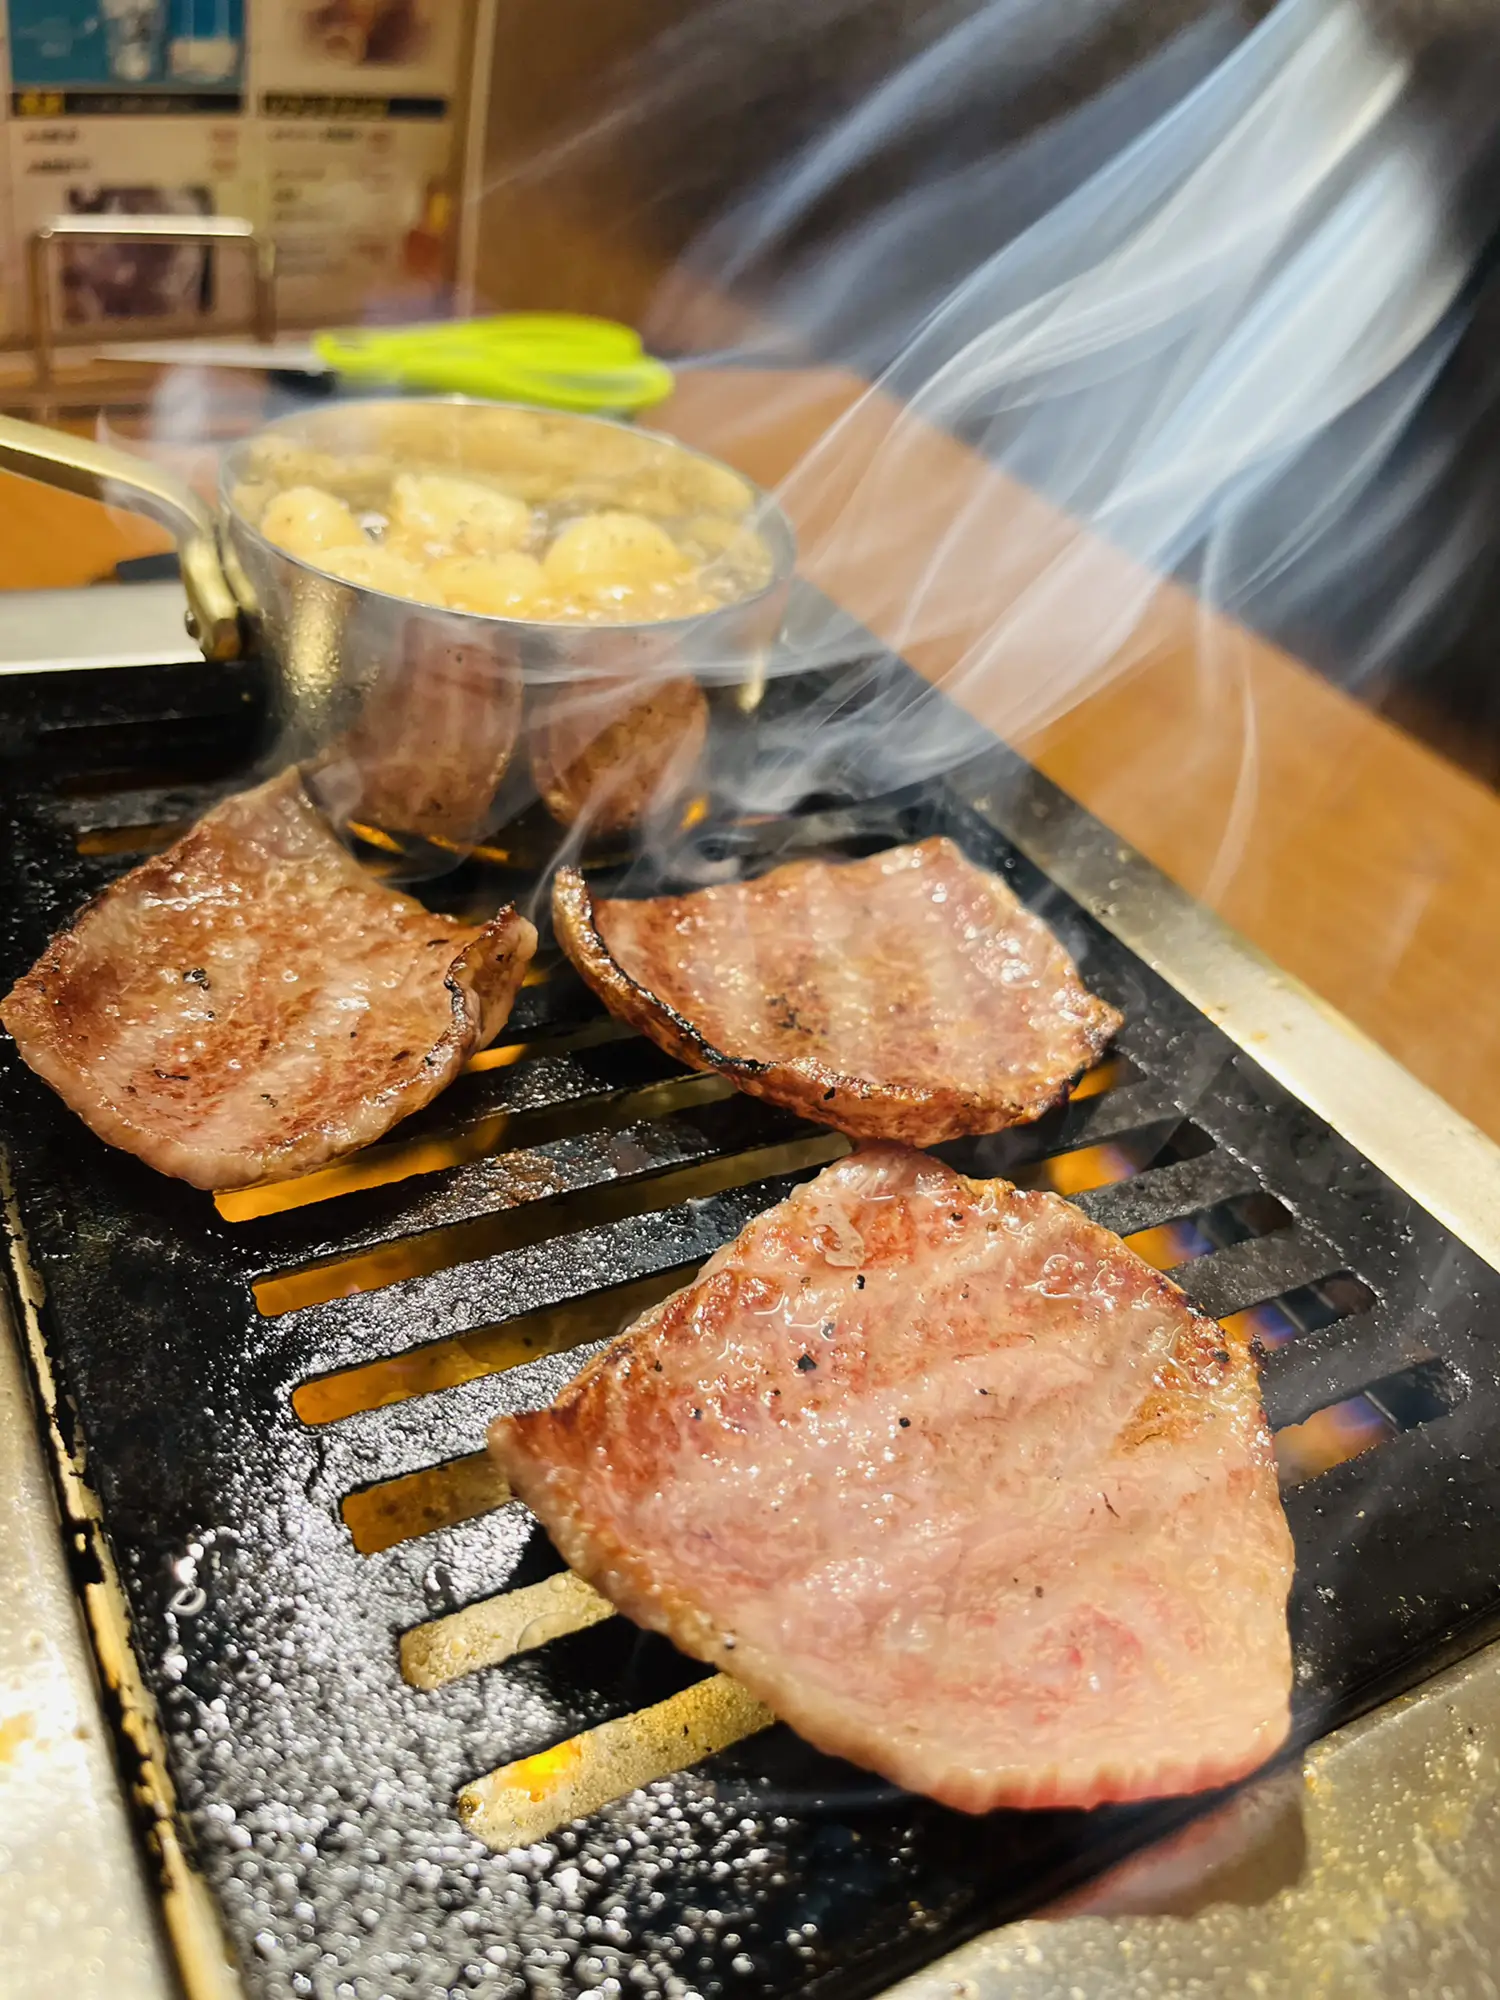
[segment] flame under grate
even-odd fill
[[[380,1147],[305,1182],[214,1202],[95,1142],[5,1050],[0,1107],[26,1253],[45,1287],[41,1329],[87,1451],[192,1842],[252,1994],[358,1996],[584,1991],[616,1978],[645,1993],[867,1994],[977,1929],[1034,1906],[1180,1818],[1184,1806],[992,1817],[977,1841],[972,1823],[809,1751],[729,1682],[634,1630],[566,1572],[480,1451],[489,1415],[546,1400],[583,1357],[846,1142],[680,1068],[609,1020],[555,956],[523,993],[506,1042]],[[853,851],[946,830],[1042,911],[1128,1023],[1117,1050],[1064,1109],[1030,1129],[942,1148],[954,1165],[1055,1188],[1123,1235],[1219,1318],[1245,1314],[1258,1340],[1300,1563],[1294,1609],[1300,1731],[1310,1735],[1419,1673],[1495,1617],[1500,1476],[1482,1442],[1495,1416],[1499,1280],[944,790],[732,829],[738,866],[801,847]],[[249,755],[258,695],[253,670],[170,669],[8,684],[3,718],[15,773],[4,857],[5,977],[92,891],[203,806]],[[443,885],[491,904],[517,884],[497,858]],[[724,842],[710,815],[690,836]]]

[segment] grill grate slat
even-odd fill
[[[570,1300],[563,1305],[381,1359],[300,1384],[291,1397],[294,1410],[305,1424],[322,1425],[415,1399],[511,1369],[542,1356],[577,1349],[613,1336],[635,1317],[692,1277],[698,1266],[691,1263]]]
[[[1331,1244],[1299,1228],[1235,1244],[1173,1272],[1174,1278],[1201,1309],[1217,1319],[1247,1309],[1299,1286],[1332,1276],[1342,1268],[1343,1260]]]
[[[410,1231],[380,1239],[361,1254],[315,1263],[287,1274],[260,1278],[254,1288],[259,1311],[270,1317],[358,1292],[381,1290],[456,1266],[469,1267],[503,1252],[614,1220],[653,1212],[658,1203],[704,1196],[805,1166],[820,1167],[849,1149],[838,1136],[793,1124],[785,1138],[765,1133],[760,1141],[728,1154],[705,1142],[643,1130],[652,1143],[641,1145],[638,1154],[593,1159],[572,1185],[545,1160],[535,1180],[526,1173],[526,1162],[508,1190],[514,1199],[478,1209],[469,1220],[436,1222],[420,1234]],[[501,1173],[518,1165],[514,1159],[497,1163]]]
[[[404,1679],[417,1688],[434,1689],[457,1677],[492,1666],[616,1616],[614,1606],[569,1571],[562,1572],[416,1628],[401,1637],[401,1667]]]
[[[189,824],[218,803],[235,788],[233,780],[227,779],[215,783],[119,789],[100,796],[85,796],[59,801],[55,816],[58,824],[71,829],[77,839],[92,835],[115,834],[132,829],[148,829]]]
[[[503,1326],[525,1312],[657,1271],[704,1261],[742,1228],[752,1215],[783,1197],[801,1176],[780,1175],[707,1199],[678,1202],[612,1223],[605,1221],[562,1240],[552,1238],[431,1275],[400,1281],[385,1291],[334,1299],[281,1316],[275,1323],[299,1361],[298,1381],[378,1356],[389,1358],[435,1342]]]
[[[981,1139],[950,1142],[933,1150],[966,1173],[983,1174],[1005,1171],[994,1162],[996,1154],[1008,1155],[1007,1165],[1122,1139],[1157,1126],[1173,1126],[1181,1121],[1182,1113],[1171,1085],[1150,1076],[1100,1095],[1070,1104],[1038,1121],[1034,1126]]]
[[[810,1135],[814,1128],[787,1114],[734,1094],[720,1079],[678,1077],[671,1087],[682,1108],[618,1125],[606,1103],[575,1107],[584,1125],[577,1134],[501,1151],[359,1199],[356,1217],[345,1215],[342,1230],[321,1209],[246,1228],[240,1237],[260,1271],[308,1269],[431,1233],[460,1228],[518,1207]]]
[[[422,1468],[347,1495],[340,1508],[357,1550],[366,1556],[491,1512],[511,1499],[509,1487],[483,1450],[434,1466]]]
[[[676,1701],[691,1717],[714,1677],[596,1607],[517,1504],[503,1505],[481,1450],[489,1416],[545,1401],[625,1315],[661,1295],[810,1172],[825,1136],[692,1078],[608,1020],[569,969],[545,955],[498,1049],[345,1177],[211,1202],[96,1144],[8,1054],[0,1066],[0,1113],[28,1255],[46,1287],[45,1336],[86,1444],[192,1836],[255,2000],[354,1990],[414,2000],[477,1975],[519,1997],[543,1952],[563,1989],[639,1974],[643,1992],[868,1995],[980,1927],[1028,1910],[1184,1816],[1177,1802],[1126,1813],[997,1815],[982,1828],[812,1753],[782,1728],[740,1737],[646,1794],[618,1800],[624,1781],[670,1768],[637,1713]],[[1391,1413],[1360,1453],[1286,1492],[1296,1543],[1297,1728],[1310,1734],[1423,1671],[1500,1614],[1500,1462],[1486,1443],[1500,1407],[1495,1341],[1500,1281],[972,814],[937,786],[926,792],[694,833],[693,880],[809,851],[855,852],[944,830],[1011,880],[1128,1019],[1112,1069],[1039,1125],[942,1149],[958,1167],[1066,1190],[1107,1227],[1151,1238],[1205,1310],[1244,1315],[1262,1346],[1269,1414],[1285,1427],[1358,1397]],[[13,746],[0,977],[29,963],[51,927],[131,856],[79,855],[78,843],[172,820],[252,756],[259,736],[253,673],[175,671],[0,689],[0,756]],[[536,1831],[567,1807],[553,1780],[576,1752],[600,1810],[521,1859],[490,1849],[515,1831],[515,1765],[529,1767]],[[253,1286],[318,1269],[368,1287],[263,1315]],[[467,864],[430,893],[457,908],[528,884],[512,862]],[[505,1209],[527,1156],[567,1183]],[[600,1790],[598,1744],[612,1739],[628,1754]],[[441,1254],[434,1267],[401,1270],[411,1246]],[[355,1546],[348,1510],[381,1528]],[[378,1285],[352,1267],[390,1254]],[[554,1624],[527,1615],[561,1597]]]
[[[466,1091],[453,1108],[450,1126],[407,1120],[400,1140],[367,1147],[354,1159],[288,1181],[218,1194],[214,1204],[225,1220],[242,1225],[237,1241],[266,1258],[304,1254],[324,1240],[336,1240],[336,1217],[367,1214],[370,1204],[357,1203],[278,1223],[270,1218],[413,1181],[497,1153],[664,1113],[712,1099],[713,1093],[690,1089],[694,1081],[675,1073],[633,1091],[617,1084],[601,1084],[576,1062],[536,1055],[507,1074],[518,1087],[506,1095],[486,1088],[479,1103]],[[475,1080],[493,1086],[486,1074]]]
[[[1077,1206],[1094,1221],[1120,1235],[1128,1236],[1209,1208],[1232,1197],[1257,1191],[1261,1183],[1253,1168],[1225,1153],[1217,1151],[1143,1172],[1120,1183],[1072,1196]]]
[[[1261,1365],[1262,1387],[1269,1418],[1275,1427],[1296,1423],[1317,1410],[1363,1390],[1370,1383],[1431,1356],[1436,1329],[1428,1318],[1373,1311],[1306,1335],[1265,1357]]]

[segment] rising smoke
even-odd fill
[[[1467,425],[1429,422],[1471,317],[1486,236],[1496,222],[1476,198],[1500,126],[1489,7],[1373,9],[1352,0],[1281,0],[1267,11],[1116,0],[950,0],[926,6],[874,0],[708,0],[619,71],[587,121],[519,170],[537,187],[592,161],[631,163],[635,183],[695,229],[651,316],[658,338],[681,343],[703,298],[734,303],[736,347],[681,360],[736,361],[770,370],[748,425],[771,427],[804,390],[780,365],[838,363],[871,385],[809,447],[773,494],[799,526],[801,568],[966,711],[1023,745],[1154,644],[1163,578],[1181,579],[1207,611],[1197,635],[1204,700],[1245,703],[1241,794],[1255,790],[1255,720],[1233,639],[1235,619],[1293,644],[1351,683],[1415,670],[1459,615],[1488,557],[1488,490],[1465,473]],[[945,770],[971,741],[948,702],[873,686],[861,664],[870,644],[828,600],[808,592],[795,603],[772,675],[828,674],[827,691],[783,723],[766,703],[755,761],[712,774],[731,804],[769,810],[813,791],[882,788]],[[697,659],[700,679],[739,683],[743,659]]]
[[[1464,204],[1495,133],[1486,87],[1451,71],[1434,93],[1420,47],[1378,25],[1351,0],[1285,0],[1234,44],[1222,13],[1191,24],[1094,97],[988,157],[952,166],[939,136],[1036,71],[1037,11],[1016,0],[997,0],[949,28],[703,235],[660,307],[672,321],[684,282],[756,286],[759,326],[744,351],[759,360],[833,355],[873,374],[874,389],[789,475],[777,497],[816,532],[804,538],[804,565],[816,575],[864,577],[861,612],[903,654],[944,658],[946,692],[1022,741],[1128,662],[1162,575],[1186,578],[1206,603],[1275,633],[1316,626],[1321,599],[1345,637],[1345,673],[1369,675],[1422,641],[1478,554],[1471,522],[1403,564],[1421,504],[1441,485],[1453,447],[1438,438],[1413,454],[1411,432],[1461,334],[1481,237]],[[947,520],[923,519],[933,430],[961,439],[1030,492],[1045,495],[1072,527],[999,505],[994,484],[979,484]],[[830,241],[816,219],[896,147],[908,158],[924,133],[934,156],[896,193]],[[789,665],[848,646],[838,620],[804,619]],[[918,734],[905,740],[914,763],[941,763],[947,746]],[[1070,188],[1040,213],[1036,190]]]

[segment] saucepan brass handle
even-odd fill
[[[0,468],[76,494],[148,516],[165,526],[175,538],[189,607],[188,629],[210,661],[237,658],[245,645],[239,606],[223,570],[213,513],[188,484],[161,466],[90,439],[9,417],[0,417]]]

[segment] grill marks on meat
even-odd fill
[[[1236,1779],[1271,1756],[1287,1733],[1291,1667],[1285,1608],[1293,1557],[1247,1342],[1197,1313],[1174,1286],[1060,1198],[964,1178],[926,1156],[883,1145],[854,1153],[749,1225],[688,1287],[646,1314],[544,1411],[495,1422],[491,1450],[568,1562],[630,1617],[734,1675],[813,1744],[963,1810],[1093,1804],[1206,1788]]]
[[[577,871],[561,871],[554,890],[554,929],[571,959],[607,1006],[687,1064],[728,1074],[742,1088],[861,1138],[894,1139],[917,1145],[1033,1120],[1058,1103],[1116,1033],[1122,1017],[1086,988],[1059,941],[998,878],[971,863],[950,840],[935,838],[850,863],[796,862],[752,881],[668,898],[594,901]]]
[[[0,1013],[22,1056],[102,1138],[201,1188],[230,1188],[305,1171],[367,1144],[440,1091],[505,1022],[536,943],[533,927],[509,907],[484,927],[463,926],[383,887],[358,867],[308,800],[296,769],[219,805],[172,847],[123,876],[82,911],[5,998]]]

